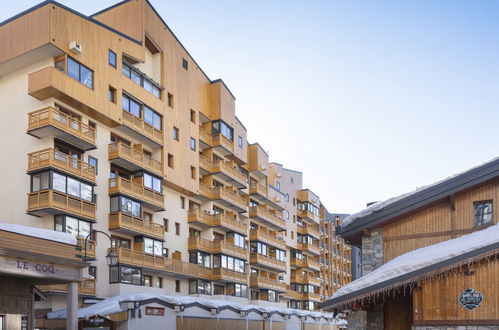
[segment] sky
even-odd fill
[[[305,1],[283,0],[149,0],[197,62],[211,79],[222,78],[236,97],[236,113],[247,129],[249,142],[259,142],[270,155],[270,160],[304,173],[304,185],[316,193],[330,212],[352,213],[364,208],[367,202],[383,200],[444,178],[499,155],[499,1],[428,0],[410,1],[369,0],[359,1],[315,0]],[[89,15],[115,3],[108,0],[61,0],[60,2],[84,14]],[[38,1],[16,0],[0,10],[0,22],[38,3]]]

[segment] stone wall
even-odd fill
[[[371,231],[370,235],[362,235],[362,276],[366,275],[382,265],[383,263],[383,254],[382,229],[376,229]]]
[[[358,311],[348,313],[347,317],[348,327],[346,328],[353,330],[364,330],[368,329],[367,326],[367,311],[360,310]]]

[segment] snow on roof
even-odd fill
[[[419,187],[412,191],[390,198],[384,201],[374,203],[366,208],[345,218],[342,222],[342,226],[346,226],[357,220],[361,218],[383,210],[386,207],[398,201],[430,188],[447,181],[458,176],[465,174],[475,169],[493,162],[499,160],[498,156],[487,161],[466,170],[452,175],[431,184]]]
[[[72,245],[76,245],[77,243],[76,239],[73,235],[63,232],[29,226],[19,225],[18,224],[2,223],[0,221],[0,230],[38,238],[49,240]]]
[[[402,275],[406,275],[429,266],[434,265],[447,260],[464,254],[499,242],[499,223],[486,229],[469,234],[415,250],[396,257],[370,273],[338,289],[330,299],[335,299],[348,294],[354,293],[362,289],[367,289],[375,285],[387,282]]]
[[[83,318],[87,319],[96,315],[104,317],[110,314],[121,312],[127,309],[127,305],[122,303],[129,302],[137,302],[155,299],[174,306],[183,306],[195,304],[199,304],[211,309],[223,309],[230,308],[239,311],[255,311],[261,313],[275,313],[302,316],[308,316],[316,318],[321,318],[334,319],[335,324],[343,324],[343,320],[333,318],[333,314],[329,313],[301,310],[271,307],[267,306],[249,305],[245,305],[225,300],[205,299],[197,297],[174,295],[168,295],[152,293],[129,293],[108,298],[88,307],[78,310],[78,318]],[[53,312],[47,314],[48,319],[66,319],[66,309]]]

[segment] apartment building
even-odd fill
[[[328,249],[336,243],[333,227],[324,222],[326,211],[318,196],[302,186],[302,173],[286,169],[276,163],[269,163],[269,156],[259,144],[247,142],[247,129],[236,116],[234,95],[222,80],[210,80],[147,0],[131,0],[121,2],[91,16],[85,16],[54,1],[46,1],[0,24],[0,91],[3,101],[3,119],[0,124],[5,161],[1,165],[4,180],[1,192],[2,221],[72,234],[78,241],[78,255],[87,263],[79,289],[79,306],[86,306],[102,298],[136,292],[194,295],[233,300],[238,302],[313,310],[334,291],[332,270],[340,259],[334,259]],[[51,284],[37,287],[47,298],[35,304],[39,327],[56,328],[62,324],[44,319],[45,313],[66,307],[66,285]],[[110,265],[106,257],[111,251],[117,255],[117,263]],[[343,284],[351,275],[350,269],[344,269]]]

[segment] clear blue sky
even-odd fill
[[[366,202],[385,199],[437,180],[499,155],[499,1],[424,0],[414,1],[300,1],[278,0],[273,1],[197,0],[150,0],[155,7],[203,69],[212,79],[222,78],[237,97],[237,114],[248,129],[250,142],[258,141],[270,153],[272,161],[283,163],[286,167],[304,172],[304,184],[318,194],[331,212],[353,212],[363,208]],[[92,1],[64,0],[60,2],[85,14],[91,14],[116,2],[107,0]],[[19,0],[2,5],[0,21],[38,3],[34,1]]]

